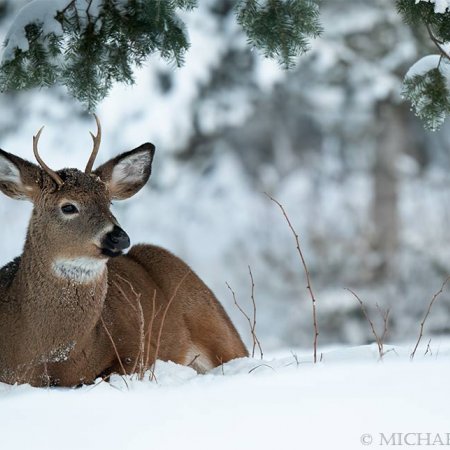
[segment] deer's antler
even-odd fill
[[[58,174],[47,166],[40,156],[38,150],[38,142],[42,131],[44,127],[44,125],[38,132],[36,136],[33,136],[33,149],[34,155],[37,161],[42,168],[57,184],[60,188],[64,183],[64,182]]]
[[[97,133],[96,137],[91,131],[90,133],[93,140],[93,147],[92,152],[86,167],[85,172],[86,174],[90,174],[92,170],[100,145],[101,141],[101,125],[99,120],[96,114],[94,114],[94,117],[96,121],[97,127]]]

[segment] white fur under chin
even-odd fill
[[[58,277],[72,280],[81,283],[89,283],[101,276],[106,269],[106,261],[107,260],[83,257],[82,258],[68,259],[58,259],[53,262],[53,271]]]

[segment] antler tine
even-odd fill
[[[33,149],[34,155],[36,159],[39,164],[43,169],[57,184],[60,188],[64,183],[64,182],[58,174],[47,166],[40,156],[38,150],[38,142],[42,131],[44,127],[43,125],[35,136],[33,136]]]
[[[96,137],[91,131],[90,133],[93,140],[93,149],[85,170],[85,174],[90,174],[92,170],[96,157],[98,153],[101,141],[101,125],[99,120],[96,114],[94,113],[94,117],[96,121],[97,127],[97,133]]]

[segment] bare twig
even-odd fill
[[[317,318],[316,309],[316,299],[312,287],[311,279],[309,271],[302,251],[300,245],[299,237],[292,224],[282,204],[277,200],[271,196],[267,192],[265,194],[268,198],[278,205],[295,239],[297,251],[301,261],[306,276],[307,284],[307,289],[309,292],[312,303],[313,324],[314,328],[313,351],[313,359],[315,364],[317,361],[317,343],[319,334]]]
[[[126,375],[127,373],[124,367],[120,356],[117,348],[113,338],[106,325],[102,316],[100,316],[100,319],[103,327],[107,335],[110,340],[117,358],[120,366],[123,372],[123,375]]]
[[[152,316],[151,316],[147,332],[147,352],[145,362],[145,368],[149,367],[150,354],[151,344],[151,340],[154,320],[161,310],[162,305],[161,304],[157,311],[155,311],[156,305],[156,290],[155,288],[152,303]],[[154,373],[152,373],[152,381],[154,377]]]
[[[260,364],[254,367],[251,370],[250,369],[248,373],[250,374],[251,373],[257,369],[262,367],[266,367],[271,369],[275,372],[277,371],[271,366],[267,364]]]
[[[105,375],[107,376],[100,377],[100,381],[99,382],[95,382],[93,386],[90,387],[86,390],[89,392],[94,389],[98,386],[105,382],[111,376],[109,375]]]
[[[379,312],[383,320],[384,324],[383,332],[381,336],[377,333],[374,324],[369,315],[361,298],[352,290],[348,288],[344,289],[352,294],[359,303],[364,316],[369,324],[377,345],[380,358],[381,360],[385,354],[384,349],[384,344],[385,338],[388,332],[389,319],[390,309],[383,311],[378,304],[376,305]]]
[[[412,352],[410,356],[411,359],[414,359],[417,349],[423,336],[423,332],[425,323],[431,311],[432,307],[436,300],[442,293],[445,287],[449,281],[450,280],[450,276],[448,276],[444,281],[441,286],[441,287],[433,296],[429,304],[423,320],[421,321],[419,335],[413,351]]]
[[[76,1],[77,0],[73,0],[71,1],[60,11],[58,11],[58,13],[63,15],[67,10],[75,5]]]
[[[253,276],[252,271],[250,265],[248,265],[248,268],[251,281],[251,297],[253,308],[253,317],[251,331],[253,342],[252,357],[255,357],[254,356],[256,345],[258,345],[260,353],[260,358],[263,359],[263,352],[260,344],[258,338],[257,340],[256,331],[256,320],[257,310],[254,292],[255,285]]]
[[[201,355],[200,354],[196,354],[192,360],[187,366],[189,367],[193,367],[192,366],[195,362]]]
[[[180,287],[185,280],[191,272],[190,268],[186,273],[180,280],[176,286],[173,293],[166,306],[163,312],[159,329],[156,346],[154,361],[152,369],[152,378],[154,378],[154,374],[155,370],[157,357],[158,357],[161,339],[163,329],[168,311],[173,301],[177,294]]]
[[[131,372],[132,374],[137,373],[139,381],[143,379],[145,371],[144,359],[145,349],[145,335],[144,331],[145,323],[145,319],[141,301],[141,294],[137,293],[130,281],[119,275],[117,277],[123,282],[127,284],[135,299],[135,306],[130,300],[118,282],[113,282],[123,297],[133,309],[136,314],[138,325],[139,334],[138,345],[138,352]]]
[[[217,361],[218,361],[221,368],[222,375],[225,375],[224,370],[224,366],[223,359],[221,357],[217,356],[216,357]]]
[[[291,352],[291,353],[293,357],[297,367],[300,365],[300,362],[297,354],[292,351]]]
[[[139,353],[137,358],[133,367],[132,373],[136,373],[137,368],[138,379],[143,381],[145,370],[144,362],[145,348],[145,333],[144,329],[145,325],[145,319],[140,299],[138,296],[137,301],[138,314],[137,314],[139,329]]]
[[[442,45],[443,43],[436,38],[433,33],[429,25],[430,24],[426,24],[426,27],[430,38],[435,45],[438,49],[442,56],[446,58],[446,59],[450,61],[450,56],[445,50]]]
[[[384,312],[381,308],[377,303],[376,306],[383,320],[384,328],[383,327],[383,332],[380,338],[381,342],[384,344],[386,337],[388,333],[389,319],[390,312],[390,308],[387,308]]]
[[[239,304],[236,298],[235,292],[226,281],[226,286],[230,291],[232,295],[233,299],[235,305],[245,318],[248,322],[253,341],[253,346],[252,357],[254,357],[256,345],[258,346],[262,360],[263,358],[263,353],[261,345],[255,331],[256,321],[256,316],[254,316],[253,323],[248,315]],[[252,297],[253,303],[255,306],[253,292],[253,288],[252,287]],[[253,284],[253,277],[252,282]]]
[[[425,352],[424,355],[425,357],[429,352],[430,354],[431,357],[432,355],[433,354],[430,346],[431,342],[432,339],[430,338]]]

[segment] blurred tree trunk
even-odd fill
[[[382,278],[393,274],[395,267],[395,257],[399,242],[398,182],[397,165],[398,157],[406,146],[407,134],[404,126],[402,109],[397,105],[387,101],[378,104],[378,117],[380,125],[380,129],[373,170],[373,201],[372,205],[373,237],[373,247],[379,258],[374,273],[374,278]]]

